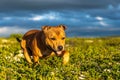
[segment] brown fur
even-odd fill
[[[63,64],[66,64],[69,60],[69,52],[64,50],[65,40],[65,34],[64,30],[67,28],[63,25],[58,25],[60,26],[44,26],[43,25],[42,30],[31,30],[24,34],[24,35],[21,41],[21,46],[23,50],[24,54],[24,55],[26,59],[29,63],[32,63],[31,58],[31,56],[33,56],[33,60],[36,64],[37,63],[39,62],[39,58],[43,58],[48,56],[56,54],[58,56],[63,57]]]

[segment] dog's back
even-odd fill
[[[32,30],[28,31],[28,32],[24,34],[23,39],[25,39],[25,40],[33,38],[36,33],[40,32],[40,30]]]

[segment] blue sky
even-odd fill
[[[72,37],[81,36],[103,36],[120,35],[120,0],[18,0],[1,0],[0,3],[0,36],[7,36],[11,34],[12,33],[24,33],[30,29],[39,29],[42,27],[40,26],[48,25],[53,26],[57,25],[62,24],[66,25],[68,27],[67,32],[66,30],[68,36]]]

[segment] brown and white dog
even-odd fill
[[[24,34],[24,37],[23,35],[21,42],[17,37],[17,39],[21,44],[21,46],[23,50],[24,55],[26,59],[29,63],[32,63],[31,58],[32,55],[33,57],[34,64],[35,63],[39,63],[39,58],[42,58],[56,54],[54,55],[59,56],[63,58],[63,64],[66,64],[69,60],[69,52],[64,50],[65,40],[66,37],[65,32],[66,26],[62,25],[57,25],[59,26],[44,26],[43,25],[42,30],[31,30]]]

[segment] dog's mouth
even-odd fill
[[[50,46],[47,46],[48,49],[52,51],[58,56],[60,56],[62,54],[62,50],[60,51],[58,51],[54,49]]]
[[[62,53],[62,51],[57,51],[54,53],[58,56],[60,56]]]

